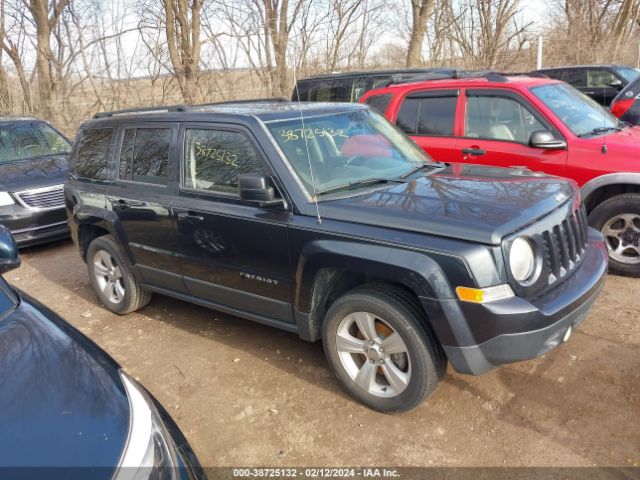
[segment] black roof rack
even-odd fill
[[[96,113],[93,117],[94,119],[112,117],[122,115],[130,115],[175,112],[184,112],[193,110],[202,107],[207,107],[219,105],[240,104],[263,103],[273,102],[277,103],[288,102],[289,100],[279,97],[274,98],[265,98],[227,101],[210,103],[190,105],[184,104],[180,104],[163,106],[147,107],[126,109]]]
[[[508,81],[507,74],[490,70],[482,71],[449,69],[451,70],[442,69],[442,70],[429,73],[419,74],[400,74],[396,76],[387,85],[410,83],[422,81],[452,79],[475,78],[485,78],[490,81],[503,83]]]

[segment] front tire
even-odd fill
[[[399,412],[412,409],[434,392],[445,371],[446,363],[444,353],[427,326],[425,314],[405,292],[392,286],[380,285],[371,285],[352,290],[334,302],[327,313],[323,326],[323,346],[329,364],[340,380],[342,385],[351,395],[370,408],[383,412]]]
[[[609,268],[612,273],[640,278],[640,193],[629,193],[611,197],[600,204],[589,214],[589,224],[600,231],[605,238],[609,254]]]
[[[123,315],[139,309],[148,304],[151,298],[151,294],[143,290],[134,276],[124,255],[112,237],[108,235],[96,238],[91,243],[87,251],[87,263],[90,280],[99,298],[106,308],[115,314]]]

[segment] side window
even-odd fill
[[[406,98],[401,105],[396,121],[397,126],[407,134],[415,134],[416,132],[419,107],[419,100],[414,98]]]
[[[367,98],[365,104],[376,110],[380,113],[384,115],[389,104],[392,98],[392,94],[383,94],[377,95]]]
[[[587,86],[587,77],[585,69],[569,69],[563,71],[559,78],[561,80],[566,82],[575,87],[582,87]]]
[[[125,130],[120,154],[119,171],[119,178],[134,181],[164,185],[168,183],[168,166],[169,152],[172,134],[172,130],[168,128],[131,128]]]
[[[597,87],[602,88],[609,87],[610,83],[617,79],[612,72],[602,69],[598,69],[594,70],[587,70],[587,87]]]
[[[528,109],[514,99],[502,97],[488,96],[468,96],[466,106],[465,131],[465,137],[510,141],[528,144],[530,136],[533,131],[547,129]]]
[[[263,164],[258,153],[249,139],[245,134],[232,131],[208,129],[187,129],[185,135],[183,170],[183,187],[226,193],[238,193],[237,183],[238,175],[248,173],[259,173],[264,172]]]
[[[439,95],[420,97],[407,97],[403,102],[400,108],[396,122],[398,127],[409,134],[422,135],[428,135],[451,136],[454,132],[455,116],[458,96]]]
[[[107,179],[109,161],[112,155],[114,138],[114,129],[110,128],[97,128],[91,129],[83,130],[80,135],[78,147],[75,157],[75,172],[77,176],[86,178],[99,179]]]
[[[449,136],[453,135],[454,131],[455,116],[458,97],[454,96],[445,96],[441,97],[428,97],[420,99],[420,107],[418,115],[417,134]]]

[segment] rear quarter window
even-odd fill
[[[72,163],[72,169],[78,177],[94,179],[104,179],[108,178],[109,165],[113,150],[115,131],[113,128],[96,128],[84,130],[79,134],[78,145],[74,161]]]
[[[382,94],[380,95],[375,95],[370,97],[366,99],[364,103],[374,109],[380,113],[384,115],[390,102],[392,98],[392,94]]]

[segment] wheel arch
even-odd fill
[[[581,189],[581,195],[588,214],[598,205],[604,201],[617,195],[628,193],[640,193],[640,173],[623,172],[604,175],[595,178],[586,183]]]
[[[370,283],[386,283],[404,290],[412,296],[423,309],[419,298],[453,298],[453,292],[443,270],[437,262],[423,252],[401,249],[380,245],[372,245],[330,240],[315,242],[307,246],[298,264],[296,272],[296,290],[294,294],[294,312],[300,335],[304,339],[314,341],[321,338],[322,324],[326,312],[333,301],[346,292],[358,286]],[[428,318],[430,312],[426,311]]]

